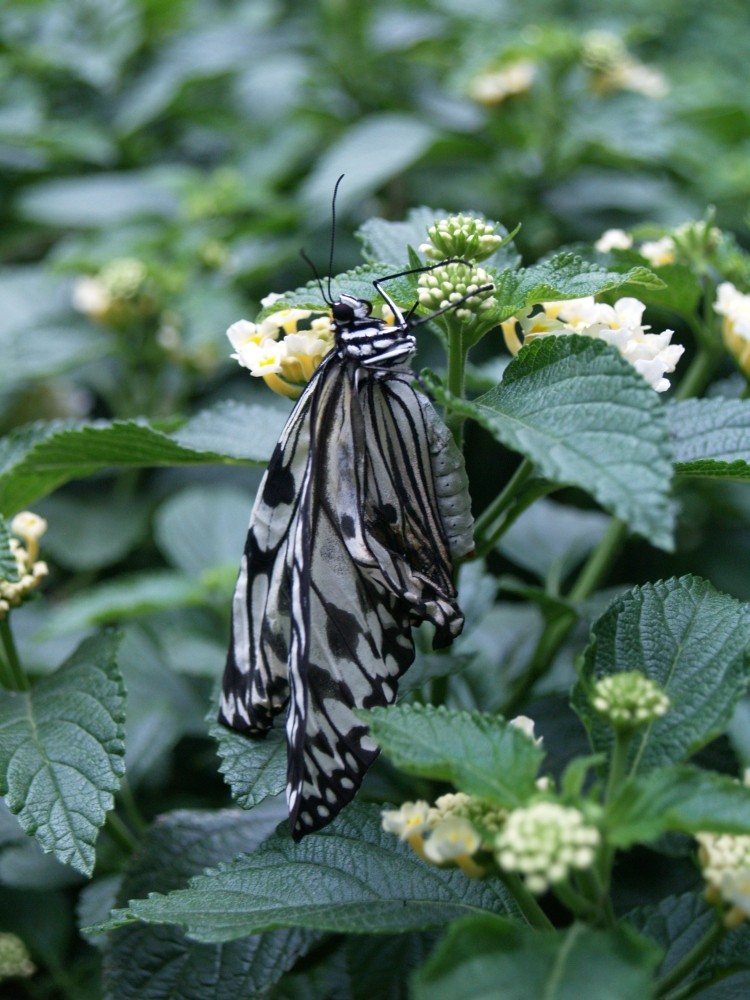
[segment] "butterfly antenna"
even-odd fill
[[[335,185],[332,198],[331,213],[331,228],[328,273],[328,292],[329,298],[332,302],[331,278],[333,263],[336,228],[336,200],[339,187],[345,175],[343,174],[338,177]]]
[[[323,299],[328,306],[332,305],[332,301],[331,296],[326,294],[321,278],[314,263],[307,254],[304,249],[300,249],[299,253],[302,258],[312,270],[315,280],[316,281]]]

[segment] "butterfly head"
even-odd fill
[[[369,300],[357,298],[347,294],[343,294],[330,306],[336,328],[345,328],[353,326],[358,322],[368,319],[372,312],[372,304]]]

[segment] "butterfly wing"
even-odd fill
[[[311,460],[308,444],[310,415],[316,393],[317,378],[311,381],[289,418],[275,449],[257,492],[232,603],[231,635],[222,684],[219,721],[234,729],[253,735],[262,735],[271,727],[273,717],[283,709],[289,697],[288,667],[291,633],[289,602],[291,581],[292,542],[299,513],[301,487]]]
[[[456,604],[449,541],[441,519],[441,506],[435,484],[434,464],[443,444],[436,441],[424,408],[429,402],[411,386],[411,373],[374,371],[342,360],[321,381],[310,416],[310,459],[302,482],[292,541],[290,677],[291,699],[287,730],[289,748],[288,793],[292,834],[296,839],[328,823],[356,792],[378,749],[354,711],[394,702],[399,678],[415,658],[411,626],[428,619],[436,626],[436,645],[444,645],[459,633],[464,620]]]

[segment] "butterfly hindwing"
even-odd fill
[[[396,699],[398,679],[415,658],[411,626],[427,619],[453,637],[464,622],[455,602],[450,556],[433,485],[429,432],[422,410],[424,398],[411,387],[411,374],[377,375],[345,361],[338,370],[330,369],[318,386],[308,474],[302,488],[295,526],[290,674],[292,697],[288,721],[290,821],[295,838],[324,825],[351,799],[378,750],[354,710],[390,704]]]

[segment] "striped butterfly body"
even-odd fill
[[[428,399],[415,388],[409,362],[416,348],[413,326],[379,285],[385,278],[373,283],[397,317],[393,326],[371,316],[371,302],[344,294],[331,305],[335,335],[334,347],[321,363],[289,417],[257,493],[232,605],[232,632],[223,682],[219,720],[250,736],[264,735],[287,704],[288,781],[287,792],[291,832],[295,840],[326,825],[352,798],[379,750],[354,710],[392,704],[400,677],[415,658],[411,628],[426,620],[435,625],[434,648],[448,645],[464,626],[452,578],[453,559],[472,551],[472,520],[463,457]]]

